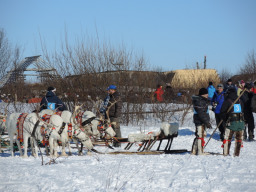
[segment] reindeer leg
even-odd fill
[[[83,156],[83,143],[81,143],[81,147],[79,151],[79,156]]]

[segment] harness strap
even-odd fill
[[[62,126],[58,132],[58,133],[60,136],[65,128],[66,123],[64,122],[63,121]]]
[[[39,119],[34,126],[31,136],[34,138],[35,138],[35,133],[38,126],[40,122]]]
[[[72,123],[68,124],[68,132],[67,130],[68,134],[69,139],[72,139],[72,124],[70,124]]]
[[[96,117],[92,117],[88,119],[81,123],[82,126],[84,126],[92,122]]]

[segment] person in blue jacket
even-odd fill
[[[222,142],[224,140],[224,136],[225,130],[224,122],[221,123],[220,126],[219,123],[220,123],[221,119],[221,115],[220,113],[222,105],[223,104],[225,95],[224,88],[223,84],[218,84],[217,89],[217,91],[215,91],[211,102],[212,106],[213,106],[212,109],[213,110],[215,114],[216,124],[217,126],[219,125],[219,128],[220,134],[220,138]]]
[[[208,93],[208,100],[211,101],[215,91],[216,91],[215,87],[214,87],[212,82],[209,82],[209,86],[207,87]]]
[[[57,107],[57,111],[62,111],[67,110],[67,109],[63,102],[56,96],[55,91],[56,93],[56,88],[52,87],[48,87],[47,91],[46,96],[42,98],[40,105],[41,107],[40,106],[40,111],[44,109],[48,109],[55,110]]]

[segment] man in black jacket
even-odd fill
[[[67,110],[67,109],[63,102],[55,95],[56,89],[57,88],[52,87],[48,87],[47,91],[46,96],[42,98],[40,105],[41,106],[40,111],[44,109],[50,109],[55,110],[57,108],[58,111],[62,111]]]
[[[224,156],[229,155],[232,137],[235,133],[235,147],[234,156],[239,156],[240,152],[240,149],[242,145],[242,141],[243,131],[245,126],[243,116],[244,107],[243,103],[239,100],[235,103],[234,103],[237,99],[238,98],[237,94],[236,89],[233,88],[228,90],[227,95],[221,109],[221,116],[226,126],[224,139],[223,144],[223,152]],[[228,111],[232,105],[231,111],[230,109],[229,113]]]
[[[204,144],[205,144],[204,138],[206,135],[205,127],[210,128],[211,128],[209,113],[208,106],[208,93],[207,89],[203,88],[202,87],[199,91],[199,95],[197,96],[192,96],[193,105],[194,109],[194,115],[193,117],[196,128],[196,130],[195,134],[196,138],[194,140],[192,147],[192,154],[197,155],[202,155],[203,153]]]
[[[110,109],[109,110],[109,115],[110,121],[115,132],[117,138],[121,138],[121,133],[119,120],[121,113],[122,105],[120,96],[118,92],[117,91],[117,87],[114,85],[110,85],[107,89],[107,90],[109,94],[110,95],[106,96],[110,98],[104,100],[108,100],[109,99],[106,110]],[[121,145],[119,142],[115,141],[114,142],[114,147],[120,147]]]
[[[247,133],[246,126],[243,135],[244,136],[244,140],[246,140],[248,135],[249,141],[253,141],[254,139],[254,127],[255,129],[254,118],[253,113],[251,107],[251,103],[253,95],[253,92],[250,91],[252,87],[250,84],[251,83],[246,83],[245,86],[246,90],[242,96],[241,99],[243,101],[244,105],[244,115],[245,123],[247,124],[248,130],[248,134]]]

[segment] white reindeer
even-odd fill
[[[25,119],[23,125],[23,131],[24,151],[24,157],[27,157],[27,155],[28,139],[30,138],[32,142],[36,142],[35,138],[38,140],[42,140],[41,130],[40,129],[43,125],[40,121],[37,127],[34,132],[34,136],[32,138],[32,133],[36,124],[39,119],[38,119],[36,114],[34,113],[30,113],[32,114],[28,114]],[[20,115],[20,113],[13,113],[7,116],[6,125],[8,133],[10,140],[11,153],[12,157],[14,155],[13,150],[13,141],[15,140],[18,146],[20,154],[20,156],[22,156],[22,152],[20,142],[17,138],[18,133],[17,128],[17,122]],[[38,153],[37,155],[38,149],[36,144],[35,147],[35,156],[38,157]]]

